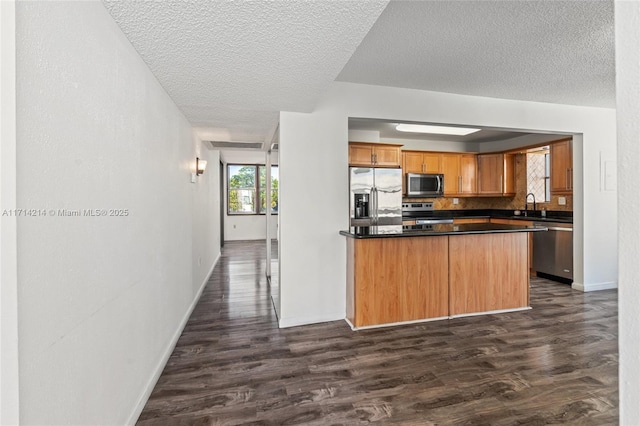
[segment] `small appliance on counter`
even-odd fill
[[[350,167],[350,227],[356,227],[395,225],[402,225],[402,169],[382,168]]]

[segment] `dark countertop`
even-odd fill
[[[435,236],[450,235],[482,234],[497,233],[530,232],[546,231],[547,227],[540,227],[484,223],[477,224],[462,224],[458,225],[450,224],[422,225],[415,225],[405,226],[399,225],[363,227],[353,227],[346,231],[340,231],[340,235],[357,239],[374,238]]]
[[[420,218],[470,218],[496,218],[520,220],[550,222],[573,223],[573,212],[557,211],[546,211],[546,217],[541,217],[541,210],[527,211],[527,216],[524,216],[524,210],[521,210],[522,214],[518,216],[514,215],[514,210],[482,209],[476,210],[436,210],[429,212],[421,211],[413,211],[403,212],[403,220],[410,220]]]

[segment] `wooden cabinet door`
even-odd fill
[[[460,154],[442,154],[442,172],[444,175],[444,195],[447,196],[459,194],[461,185],[460,180]]]
[[[550,176],[550,191],[554,194],[571,194],[573,188],[572,149],[571,140],[557,142],[550,145],[550,161],[551,165]]]
[[[374,163],[376,167],[401,167],[401,151],[399,146],[388,146],[374,145],[373,148],[374,159]]]
[[[503,175],[503,154],[479,154],[477,158],[478,180],[477,191],[479,195],[501,195],[503,190]]]
[[[436,153],[424,153],[423,155],[424,173],[441,173],[441,164],[442,154]]]
[[[371,166],[372,164],[373,154],[371,145],[361,144],[349,144],[349,165],[354,166]]]
[[[423,157],[423,153],[419,152],[403,152],[403,173],[423,173],[424,169]]]
[[[502,189],[503,187],[502,196],[513,196],[516,194],[515,177],[515,155],[511,154],[503,154],[503,180]]]
[[[460,157],[460,193],[466,195],[477,194],[477,160],[476,155],[470,154],[462,154]]]
[[[515,195],[515,156],[512,154],[481,154],[477,156],[478,184],[477,189],[478,195],[493,196],[511,196]]]

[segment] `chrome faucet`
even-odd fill
[[[528,202],[529,196],[532,196],[533,198],[533,212],[535,212],[536,208],[536,203],[535,196],[533,193],[529,193],[526,195],[525,202],[525,214],[523,215],[527,216],[528,206]]]

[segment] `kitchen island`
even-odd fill
[[[545,232],[545,227],[540,227],[485,223],[456,225],[450,224],[404,226],[353,227],[348,231],[340,231],[347,239],[347,320],[354,329],[501,312],[529,309],[529,247],[528,232]]]

